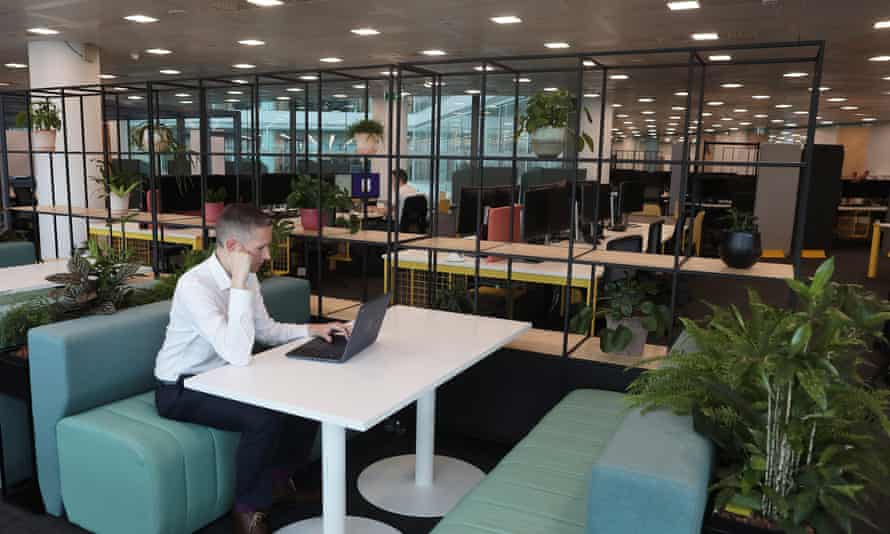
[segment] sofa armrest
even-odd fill
[[[626,534],[657,532],[661,534],[696,534],[700,532],[706,505],[713,458],[711,442],[694,431],[691,418],[678,416],[666,411],[649,412],[645,416],[634,410],[626,417],[592,470],[588,496],[588,520],[586,534],[609,534],[619,532]]]

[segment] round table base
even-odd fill
[[[381,460],[366,468],[358,477],[358,488],[360,493],[367,501],[384,510],[402,515],[417,517],[442,517],[453,508],[461,498],[477,485],[484,477],[484,473],[473,465],[458,459],[442,456],[434,456],[434,481],[430,487],[421,487],[415,484],[415,455],[404,455]]]
[[[345,534],[402,534],[398,530],[384,523],[363,517],[347,516],[346,523]],[[275,531],[275,534],[323,534],[323,522],[321,517],[316,517],[305,520],[299,521],[283,527]]]

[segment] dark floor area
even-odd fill
[[[356,483],[357,476],[365,467],[382,458],[413,452],[414,440],[410,431],[399,435],[382,425],[368,433],[357,435],[348,442],[348,509],[351,514],[374,518],[397,528],[404,534],[420,534],[429,532],[438,520],[409,518],[384,512],[367,503],[358,493]],[[782,281],[751,281],[731,278],[699,277],[688,278],[690,301],[677,311],[679,315],[700,318],[708,312],[702,301],[719,305],[745,303],[747,288],[756,289],[765,301],[778,305],[787,305],[790,293]],[[866,280],[868,251],[864,244],[841,244],[834,251],[837,265],[835,281],[859,283],[883,297],[890,295],[890,263],[884,259],[878,279]],[[0,501],[0,534],[79,533],[85,532],[62,519],[34,514]],[[437,436],[437,452],[467,460],[486,471],[494,467],[509,447],[476,439],[464,438],[441,432]],[[362,293],[360,271],[350,266],[341,266],[338,271],[324,273],[326,295],[358,299]],[[271,526],[276,528],[301,519],[318,515],[321,510],[320,504],[303,508],[277,508],[270,515]],[[872,532],[890,532],[890,497],[876,497],[872,505],[871,519],[880,529],[874,530],[864,527],[854,532],[865,534]],[[204,534],[230,533],[229,519],[225,517],[202,530]],[[382,292],[382,278],[373,276],[368,279],[370,296]],[[822,260],[803,260],[803,270],[808,275],[815,271]],[[309,470],[310,483],[320,483],[320,465],[316,462]],[[879,387],[887,387],[885,380],[879,379]]]

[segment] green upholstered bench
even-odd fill
[[[696,534],[700,531],[706,502],[712,455],[711,444],[692,430],[690,419],[661,412],[641,416],[627,408],[623,394],[597,390],[577,390],[564,397],[476,488],[458,503],[433,530],[433,534],[640,534],[656,532],[660,534]]]
[[[36,328],[29,332],[32,395],[39,483],[46,510],[53,515],[67,514],[70,521],[96,533],[192,533],[229,510],[234,488],[234,456],[239,436],[195,425],[166,420],[156,413],[153,398],[155,357],[161,345],[169,317],[169,301],[131,308],[108,316],[92,316]],[[269,313],[279,321],[308,322],[310,286],[304,279],[275,278],[264,281],[262,290]]]
[[[6,241],[0,243],[0,268],[31,264],[36,263],[35,249],[33,243],[26,241]]]

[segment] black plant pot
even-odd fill
[[[729,267],[743,269],[748,268],[755,264],[762,254],[761,241],[761,237],[759,232],[740,232],[724,231],[719,248],[719,253],[721,258]]]

